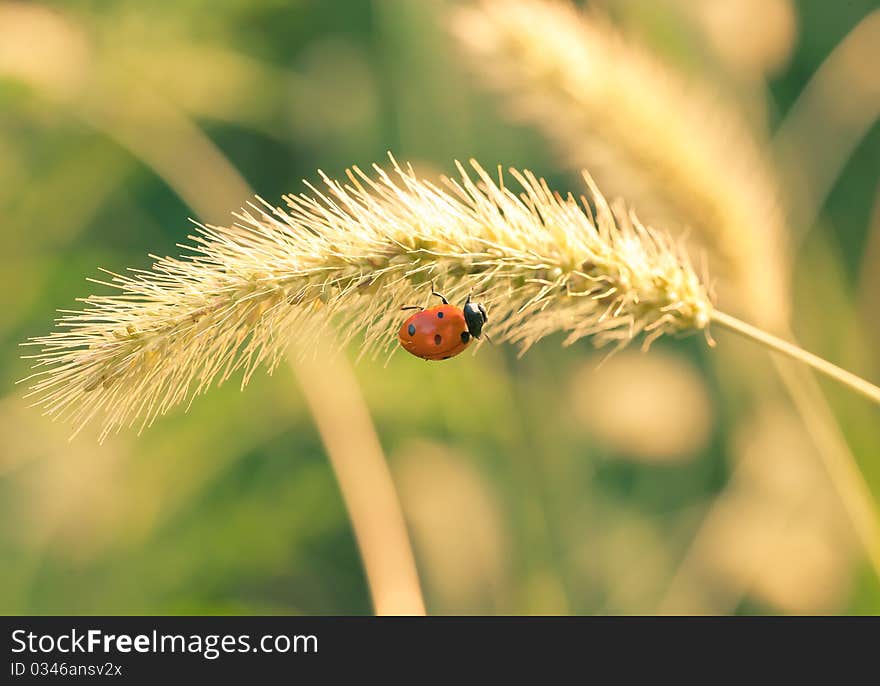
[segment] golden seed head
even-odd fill
[[[317,337],[324,326],[333,323],[340,346],[360,336],[364,353],[394,352],[402,306],[427,301],[431,282],[457,304],[470,293],[490,310],[493,340],[517,343],[525,350],[541,338],[557,331],[567,332],[566,344],[591,335],[597,344],[623,345],[643,334],[645,346],[662,334],[705,329],[713,305],[682,248],[665,234],[645,226],[621,204],[609,205],[586,173],[587,196],[581,201],[555,193],[531,172],[512,171],[519,193],[472,161],[473,177],[459,164],[459,177],[439,186],[417,178],[411,167],[402,167],[392,160],[391,172],[375,166],[373,177],[353,167],[345,183],[322,176],[325,188],[287,197],[286,211],[259,200],[240,212],[233,227],[199,226],[188,257],[159,259],[152,268],[114,276],[108,283],[120,293],[86,298],[86,309],[63,316],[56,331],[29,342],[39,347],[31,393],[52,417],[70,419],[80,427],[97,415],[103,417],[102,437],[129,424],[148,425],[159,415],[243,370],[243,386],[258,365],[277,366],[291,336]]]

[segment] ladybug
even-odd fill
[[[469,295],[463,308],[450,305],[444,296],[432,290],[432,295],[439,297],[443,304],[425,309],[417,306],[404,307],[403,310],[416,309],[421,310],[408,318],[400,327],[398,335],[401,346],[413,355],[426,360],[443,360],[448,359],[462,352],[470,343],[472,338],[481,339],[483,325],[488,321],[486,309],[482,304],[471,302]]]

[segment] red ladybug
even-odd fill
[[[471,302],[469,295],[463,309],[450,305],[445,297],[433,290],[431,294],[440,297],[443,304],[431,308],[405,307],[401,309],[416,309],[421,310],[407,319],[399,329],[398,338],[403,348],[413,355],[426,360],[443,360],[448,359],[462,352],[470,343],[472,338],[481,339],[483,325],[488,319],[485,307],[481,304]]]

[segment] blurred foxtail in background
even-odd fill
[[[769,329],[790,339],[790,252],[802,230],[792,231],[789,220],[810,221],[817,193],[792,192],[785,196],[762,118],[748,117],[718,88],[671,66],[633,36],[626,36],[596,9],[581,11],[566,0],[483,0],[454,12],[450,26],[474,70],[504,97],[506,114],[536,126],[554,146],[561,161],[574,168],[588,166],[613,192],[627,192],[649,221],[659,217],[669,229],[686,232],[695,245],[705,245],[723,302]],[[880,518],[870,490],[829,406],[815,380],[804,369],[773,359],[778,375],[819,449],[821,457],[875,569],[880,577]],[[770,42],[762,47],[761,36],[773,37],[785,52],[792,11],[783,0],[761,8],[761,29],[751,26],[753,2],[686,3],[679,9],[704,31],[705,39],[732,68],[762,62],[775,48]],[[795,134],[818,108],[799,107],[784,128],[778,149],[787,154],[785,170],[800,175],[790,152],[813,147],[808,136]],[[822,174],[821,193],[851,143],[836,135],[822,145],[828,163],[811,166]],[[757,30],[757,44],[740,45],[735,53],[719,35],[719,20],[729,32],[731,23],[750,24],[750,34]],[[858,48],[873,22],[869,16],[844,44],[849,54],[871,47]],[[874,121],[870,104],[852,113],[857,121]],[[868,100],[859,90],[842,102]]]

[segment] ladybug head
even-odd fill
[[[471,302],[469,295],[463,309],[464,317],[467,325],[468,331],[473,337],[478,339],[481,337],[483,325],[488,321],[487,311],[483,305],[479,303]]]

